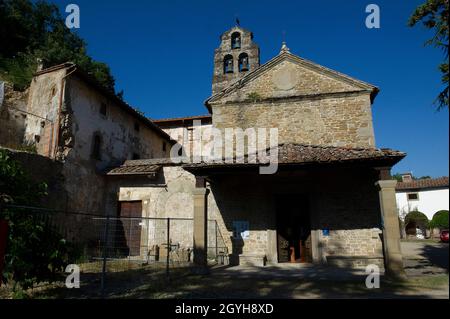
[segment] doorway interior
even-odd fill
[[[278,261],[280,263],[290,262],[291,263],[302,263],[311,262],[311,237],[310,214],[309,203],[308,196],[301,194],[293,194],[289,195],[282,195],[276,196],[276,221],[277,239]]]

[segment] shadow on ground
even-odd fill
[[[98,274],[81,274],[81,289],[68,289],[64,287],[54,287],[37,293],[32,297],[39,298],[183,298],[187,299],[210,298],[351,298],[448,298],[448,275],[441,275],[434,284],[428,286],[422,282],[396,281],[390,280],[382,276],[380,289],[368,289],[365,284],[366,276],[363,272],[352,269],[310,266],[310,267],[239,267],[212,268],[209,275],[196,275],[186,269],[173,269],[168,279],[163,271],[145,270],[133,270],[108,274],[106,278],[104,296],[100,292],[100,282]]]

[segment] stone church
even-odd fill
[[[192,219],[192,240],[195,264],[205,267],[210,243],[208,221],[215,220],[225,244],[230,263],[261,265],[289,262],[301,262],[352,267],[376,264],[393,273],[401,273],[403,268],[399,239],[399,227],[395,196],[395,181],[390,178],[390,169],[406,155],[402,152],[376,148],[371,109],[379,89],[374,86],[297,56],[283,43],[280,53],[264,64],[260,63],[260,51],[251,32],[237,25],[221,35],[221,42],[214,54],[212,94],[205,102],[207,115],[170,119],[150,120],[96,84],[75,65],[69,63],[37,72],[31,84],[26,111],[39,117],[28,116],[24,128],[24,138],[35,140],[39,153],[63,164],[60,172],[65,178],[65,206],[73,210],[101,211],[111,215],[157,218],[163,217]],[[260,174],[261,162],[218,159],[193,161],[191,157],[178,162],[171,159],[171,150],[177,147],[182,152],[196,143],[195,129],[224,131],[228,128],[276,128],[278,133],[277,150],[277,171],[273,174]]]

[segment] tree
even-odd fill
[[[449,211],[447,210],[442,210],[440,211],[439,211],[434,214],[432,219],[430,223],[430,228],[434,228],[447,229],[449,228]]]
[[[420,20],[425,27],[434,31],[434,35],[432,38],[425,42],[425,45],[433,45],[443,50],[444,56],[444,62],[439,65],[439,69],[442,75],[441,79],[444,89],[439,94],[435,101],[439,109],[441,109],[449,106],[449,66],[448,62],[449,54],[448,56],[449,40],[449,0],[427,0],[425,3],[416,8],[416,9],[408,21],[409,26],[415,26]]]
[[[61,15],[57,6],[42,0],[38,1],[22,0],[0,0],[0,75],[13,82],[18,89],[23,89],[28,86],[37,65],[37,58],[42,59],[45,68],[66,62],[74,62],[95,79],[108,90],[114,93],[115,81],[107,65],[93,60],[87,53],[87,45],[84,40],[65,26],[65,22]]]
[[[402,175],[400,173],[396,173],[392,175],[392,179],[399,181],[397,182],[402,182]]]
[[[13,282],[13,289],[16,293],[34,286],[36,283],[55,280],[58,271],[63,270],[73,251],[71,246],[48,221],[49,215],[38,215],[34,212],[26,209],[11,206],[11,204],[20,205],[37,205],[42,197],[46,195],[47,184],[43,183],[36,183],[30,179],[18,163],[11,158],[6,150],[0,150],[0,219],[7,220],[9,225],[4,271],[0,278],[4,282]]]
[[[429,221],[426,215],[418,211],[410,211],[405,217],[405,222],[404,220],[405,225],[406,225],[411,222],[415,222],[417,226],[421,227],[422,228],[428,228],[429,224]]]

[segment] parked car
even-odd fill
[[[449,230],[442,230],[440,233],[440,239],[443,243],[444,242],[448,243],[449,241]]]

